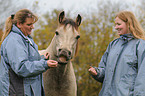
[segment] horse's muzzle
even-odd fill
[[[57,58],[58,64],[65,65],[68,63],[71,58],[71,52],[65,49],[66,50],[60,49],[59,49],[58,53],[58,57]]]

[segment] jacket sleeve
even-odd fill
[[[94,67],[97,73],[96,77],[95,75],[92,75],[93,78],[98,81],[102,83],[103,83],[104,78],[105,76],[105,72],[107,59],[109,52],[111,43],[110,45],[109,43],[109,47],[108,45],[107,49],[102,57],[98,67],[99,68],[95,67]]]
[[[43,72],[47,70],[49,68],[47,64],[47,61],[43,59],[41,59],[38,61],[29,61],[28,56],[29,52],[28,54],[28,49],[25,45],[22,40],[20,40],[13,38],[13,39],[8,41],[5,48],[6,57],[10,66],[15,73],[20,76],[25,77],[29,77],[38,75]]]
[[[137,49],[138,63],[138,69],[137,76],[135,81],[134,90],[134,95],[132,96],[144,96],[145,94],[145,40],[144,42],[140,42],[140,43]]]

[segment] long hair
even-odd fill
[[[117,17],[121,19],[121,20],[125,22],[128,27],[130,32],[132,33],[135,38],[141,39],[145,40],[145,36],[143,28],[142,28],[140,23],[139,22],[136,18],[134,14],[130,11],[123,11],[119,12],[116,16]]]
[[[5,25],[5,29],[1,40],[1,44],[3,41],[7,36],[10,32],[12,28],[12,25],[15,24],[16,26],[17,22],[24,24],[22,23],[25,23],[26,18],[34,18],[34,22],[32,23],[35,23],[38,19],[38,17],[29,10],[27,9],[22,9],[17,12],[15,13],[17,14],[12,15],[6,19]]]

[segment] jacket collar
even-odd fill
[[[126,44],[126,43],[135,38],[131,33],[127,34],[120,35],[120,39],[124,42],[123,43],[122,45]]]
[[[131,34],[126,34],[120,35],[120,39],[124,40],[125,41],[131,41],[129,40],[134,39],[134,36],[130,33]]]
[[[11,31],[20,35],[28,42],[29,42],[28,38],[24,35],[22,31],[15,25],[13,23],[12,30]],[[32,38],[29,34],[28,37],[32,39]]]

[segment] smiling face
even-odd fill
[[[115,20],[115,28],[118,32],[118,35],[122,35],[125,34],[130,33],[129,30],[129,29],[125,22],[120,19],[121,18],[116,17]]]
[[[34,22],[34,18],[26,18],[25,22],[23,24],[18,22],[17,24],[18,28],[22,31],[25,36],[27,36],[31,34],[32,29],[34,29],[33,22]]]

